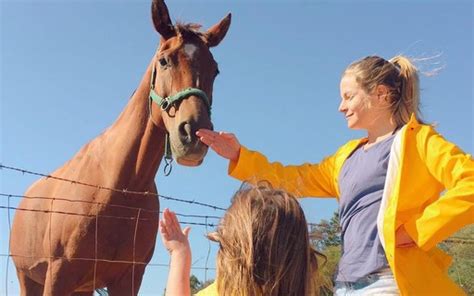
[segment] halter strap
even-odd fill
[[[180,101],[192,95],[196,96],[202,100],[206,105],[210,116],[211,113],[211,104],[209,99],[205,92],[200,89],[196,88],[188,88],[184,89],[173,95],[164,98],[158,95],[154,90],[156,77],[156,69],[157,68],[153,67],[151,82],[150,92],[149,96],[152,101],[159,105],[162,110],[168,111],[171,106]]]

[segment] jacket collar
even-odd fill
[[[419,126],[420,124],[417,119],[415,113],[412,113],[410,117],[410,119],[407,124],[408,126],[409,127],[414,128]]]

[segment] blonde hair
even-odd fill
[[[310,246],[307,224],[303,211],[295,198],[284,191],[272,189],[269,184],[260,182],[255,186],[245,184],[233,197],[232,204],[219,224],[217,232],[210,236],[221,244],[217,256],[217,286],[218,294],[222,296],[233,295],[257,296],[286,295],[318,295],[317,278],[318,262],[315,251]]]
[[[422,122],[420,109],[419,84],[418,70],[409,58],[400,55],[394,57],[388,61],[378,56],[368,56],[349,65],[342,75],[350,74],[354,75],[356,80],[363,89],[368,93],[372,92],[378,84],[388,87],[391,106],[391,112],[397,126],[401,126],[405,124],[409,121],[411,114],[415,114],[418,121]]]

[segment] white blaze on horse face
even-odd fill
[[[198,49],[198,47],[196,45],[192,44],[185,44],[184,46],[184,50],[186,54],[190,60],[193,60],[194,56]]]

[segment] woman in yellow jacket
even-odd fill
[[[242,146],[233,134],[203,130],[196,132],[201,140],[220,155],[230,160],[229,175],[242,180],[267,180],[274,186],[304,197],[337,197],[345,219],[342,228],[343,252],[336,281],[335,295],[464,295],[463,291],[448,277],[447,270],[452,258],[435,246],[461,228],[474,222],[474,162],[472,156],[465,153],[455,145],[447,141],[430,126],[419,122],[419,91],[417,70],[410,60],[400,55],[389,60],[375,56],[369,56],[351,64],[343,73],[340,86],[341,98],[339,109],[345,116],[349,128],[367,130],[367,138],[350,141],[338,149],[336,153],[316,164],[285,166],[277,162],[270,163],[265,156]],[[377,159],[369,159],[372,152]],[[354,272],[343,273],[341,269]]]

